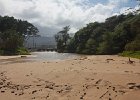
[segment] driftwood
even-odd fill
[[[135,63],[135,61],[133,61],[129,58],[128,62],[126,63],[131,64]]]

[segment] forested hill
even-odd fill
[[[131,13],[127,15],[120,15],[111,17],[106,19],[106,21],[102,23],[96,22],[87,24],[87,26],[81,29],[75,33],[75,35],[70,41],[66,47],[66,52],[78,53],[87,54],[116,54],[121,52],[125,50],[128,51],[139,51],[140,49],[140,14],[133,14]]]
[[[7,55],[12,54],[21,54],[22,51],[22,55],[24,53],[26,53],[26,51],[23,47],[23,42],[26,35],[30,35],[37,34],[39,32],[37,28],[38,27],[36,27],[30,23],[29,22],[18,19],[13,18],[15,17],[3,16],[5,17],[0,16],[0,54],[3,54],[1,55],[6,54],[6,55],[9,54]]]

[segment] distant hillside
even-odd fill
[[[54,37],[48,37],[36,36],[32,37],[34,36],[30,36],[28,37],[27,37],[24,43],[24,45],[26,48],[35,49],[41,49],[52,48],[56,48],[56,43]]]

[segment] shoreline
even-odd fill
[[[0,65],[0,96],[2,100],[47,100],[94,100],[131,100],[133,99],[138,100],[140,99],[139,93],[140,95],[140,63],[139,59],[132,58],[132,60],[136,62],[132,64],[127,63],[128,61],[128,57],[120,57],[116,55],[96,55],[94,56],[87,56],[79,58],[65,60],[53,61],[42,61],[34,62],[16,63]]]

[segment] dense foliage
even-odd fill
[[[3,16],[5,17],[0,16],[0,54],[19,54],[21,50],[23,52],[24,49],[20,49],[23,47],[23,42],[26,35],[31,35],[36,34],[38,33],[38,29],[33,25],[30,23],[29,22],[16,19],[13,17]]]
[[[103,23],[93,22],[95,23],[90,23],[85,27],[76,32],[75,35],[70,41],[67,45],[67,47],[65,47],[66,51],[73,53],[92,54],[116,54],[122,52],[126,50],[129,51],[140,51],[140,14],[133,14],[131,13],[127,15],[120,15],[111,17],[106,19],[107,20]]]

